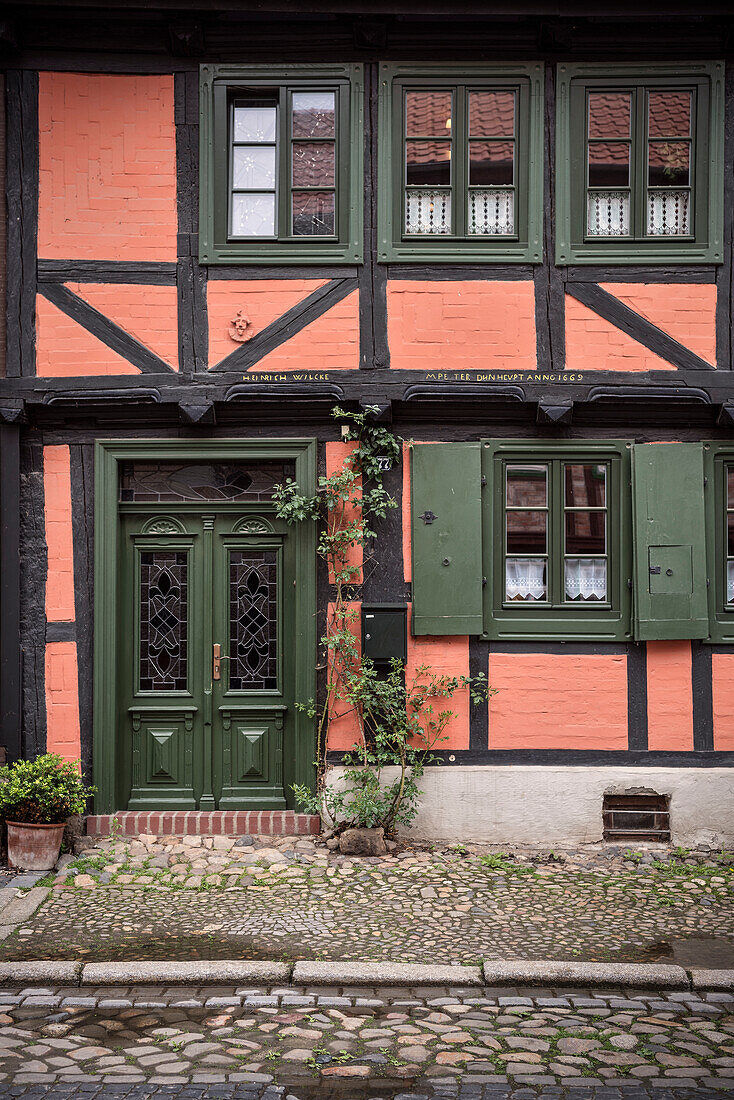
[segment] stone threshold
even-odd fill
[[[734,991],[734,970],[687,968],[669,964],[635,963],[566,962],[551,960],[484,960],[480,966],[436,965],[349,961],[303,961],[292,964],[276,961],[252,961],[232,960],[187,962],[156,960],[97,963],[85,963],[81,960],[57,961],[34,960],[0,963],[0,984],[68,984],[78,986],[148,984],[152,985],[226,983],[265,984],[282,983],[294,986],[399,986],[504,987],[562,986],[566,987]]]
[[[291,810],[220,811],[121,811],[106,815],[91,815],[86,818],[86,834],[93,837],[154,835],[159,836],[230,836],[253,835],[278,836],[311,836],[320,834],[321,824],[319,816],[299,813]]]

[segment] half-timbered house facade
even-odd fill
[[[179,814],[203,814],[197,829],[239,829],[238,813],[255,811],[260,829],[296,828],[292,784],[313,781],[314,724],[295,704],[318,692],[318,641],[332,594],[309,526],[288,527],[274,514],[273,486],[292,476],[309,492],[346,454],[332,408],[367,409],[405,440],[403,461],[384,474],[399,507],[378,524],[376,562],[353,592],[372,654],[465,677],[485,673],[496,694],[479,707],[459,692],[439,765],[427,769],[419,834],[559,846],[648,833],[689,845],[734,839],[734,401],[732,319],[734,188],[734,19],[727,3],[603,4],[456,2],[244,2],[25,0],[5,6],[0,32],[5,72],[6,352],[0,387],[0,680],[2,741],[11,759],[52,750],[81,764],[98,788],[97,815],[140,813],[147,832],[180,827]],[[328,755],[336,768],[354,733],[348,723],[333,722]]]

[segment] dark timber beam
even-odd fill
[[[0,554],[0,745],[5,747],[8,760],[16,760],[20,757],[21,743],[21,660],[20,637],[20,479],[19,450],[20,428],[14,424],[0,424]]]

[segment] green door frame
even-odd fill
[[[118,574],[118,462],[151,460],[232,461],[289,460],[295,461],[295,480],[304,494],[315,494],[317,447],[314,439],[252,440],[231,439],[185,440],[136,439],[131,441],[97,440],[95,450],[95,567],[93,753],[94,780],[98,789],[94,804],[97,814],[118,811],[116,785],[117,712],[116,593]],[[296,639],[302,658],[295,663],[295,699],[304,701],[315,696],[317,639],[316,594],[316,525],[303,523],[292,529],[296,545],[295,623]],[[296,783],[314,787],[314,721],[296,708],[293,770]]]

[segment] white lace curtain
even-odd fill
[[[727,561],[727,602],[734,603],[734,561]]]
[[[506,600],[525,599],[542,600],[546,598],[546,587],[545,576],[546,564],[544,559],[516,559],[506,559]]]
[[[565,563],[565,587],[566,597],[571,600],[582,599],[606,600],[606,561],[602,559],[567,559]]]

